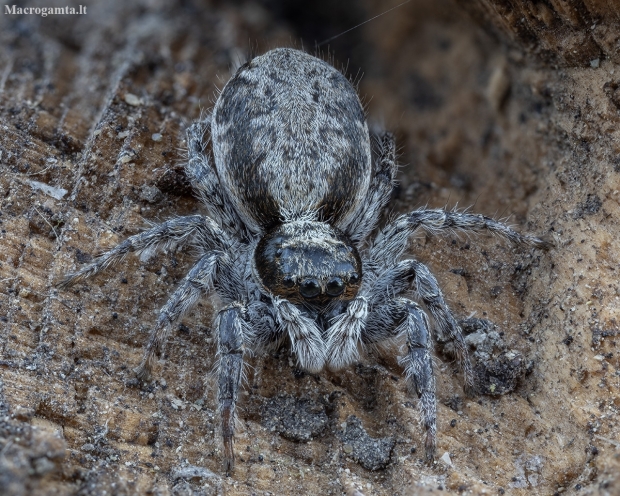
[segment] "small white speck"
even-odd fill
[[[158,142],[162,140],[162,134],[158,133],[154,133],[153,135],[152,133],[151,139],[156,142]]]
[[[142,104],[142,102],[140,98],[135,95],[131,93],[127,93],[124,98],[126,103],[133,106],[138,106]]]
[[[452,462],[450,456],[448,452],[445,452],[440,459],[444,464],[448,466],[452,466]]]
[[[33,189],[42,191],[44,193],[58,200],[62,199],[63,197],[68,191],[62,188],[54,187],[47,184],[36,181],[30,180],[28,182]]]

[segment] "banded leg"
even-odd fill
[[[439,338],[444,339],[448,338],[453,341],[460,367],[463,370],[466,394],[473,395],[476,391],[473,371],[462,331],[451,312],[446,302],[436,279],[427,267],[420,262],[412,259],[402,261],[380,275],[374,282],[372,287],[368,290],[373,306],[379,308],[389,305],[394,295],[401,294],[413,288],[432,315],[438,329]],[[368,331],[369,336],[376,332],[376,324],[373,329]]]
[[[342,228],[354,243],[358,243],[365,239],[375,227],[382,209],[390,200],[397,170],[396,159],[396,148],[394,136],[390,133],[383,133],[379,138],[379,157],[376,166],[376,171],[371,180],[368,192],[363,204],[349,219],[345,220],[345,224]]]
[[[193,215],[171,219],[133,236],[128,238],[117,246],[98,257],[92,262],[73,274],[67,275],[57,286],[63,289],[69,287],[85,279],[98,273],[120,261],[129,253],[140,254],[146,252],[153,252],[159,249],[167,249],[174,245],[181,245],[189,243],[200,232],[204,238],[213,240],[209,244],[220,244],[220,240],[226,239],[224,233],[209,219],[200,215]]]
[[[242,305],[234,304],[219,312],[215,325],[218,336],[218,353],[219,357],[218,372],[218,399],[221,421],[224,450],[224,468],[227,473],[231,472],[234,467],[234,445],[233,441],[235,428],[236,412],[236,405],[239,388],[243,375],[244,352],[245,350],[244,343],[250,330],[242,315]]]
[[[145,381],[150,380],[153,363],[167,339],[172,329],[173,324],[185,315],[197,302],[201,296],[212,291],[216,275],[217,264],[221,253],[209,253],[201,258],[182,281],[160,312],[155,326],[151,332],[149,340],[145,349],[142,361],[135,371],[139,379]]]
[[[406,379],[418,396],[418,406],[426,435],[425,440],[425,454],[427,462],[432,462],[434,458],[436,449],[436,420],[437,416],[436,405],[436,391],[432,363],[430,328],[427,316],[417,304],[409,300],[399,298],[381,307],[377,311],[370,314],[367,327],[368,331],[364,333],[364,341],[368,344],[373,344],[388,339],[405,336],[407,344],[407,354],[399,359],[399,363],[404,367]]]
[[[473,370],[469,357],[467,346],[461,329],[444,299],[442,292],[435,277],[425,265],[415,260],[407,260],[397,264],[408,273],[408,278],[413,278],[413,283],[416,291],[422,301],[426,305],[433,318],[443,339],[446,335],[454,342],[457,358],[464,375],[464,391],[469,396],[474,396],[476,389]]]
[[[444,230],[453,231],[457,230],[468,231],[478,231],[486,229],[490,232],[504,237],[516,244],[524,244],[547,250],[551,246],[550,242],[546,241],[535,236],[523,235],[515,231],[505,224],[488,217],[481,215],[438,209],[432,210],[420,209],[398,217],[391,223],[381,230],[370,249],[370,257],[372,261],[377,262],[394,260],[400,256],[408,246],[410,236],[421,227],[431,234],[437,234]]]
[[[226,197],[226,193],[220,184],[217,174],[208,157],[206,148],[209,140],[207,133],[211,127],[211,114],[193,123],[186,131],[187,147],[187,163],[184,169],[194,189],[201,200],[208,208],[210,213],[221,225],[226,227],[231,232],[237,233],[242,239],[247,238],[247,233],[240,218]]]

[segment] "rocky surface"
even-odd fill
[[[474,399],[463,396],[462,379],[445,342],[436,347],[439,431],[437,463],[425,466],[415,398],[406,387],[393,350],[368,356],[364,363],[343,371],[310,376],[296,371],[287,352],[253,359],[240,405],[237,470],[228,478],[223,474],[212,371],[215,358],[211,302],[204,300],[173,333],[151,383],[139,385],[133,372],[157,312],[191,264],[192,253],[176,252],[145,259],[130,257],[118,267],[66,292],[53,287],[61,276],[154,221],[203,210],[190,193],[181,165],[184,127],[212,104],[216,91],[248,54],[279,46],[312,46],[388,9],[384,2],[318,2],[305,10],[286,2],[170,2],[143,0],[129,3],[91,2],[87,16],[0,16],[0,484],[14,494],[346,494],[350,495],[477,494],[619,494],[619,456],[618,267],[620,175],[620,69],[615,58],[611,7],[579,2],[576,12],[549,5],[522,14],[528,27],[515,34],[516,24],[493,2],[476,1],[465,10],[450,1],[414,1],[330,42],[330,57],[352,75],[365,73],[359,85],[372,124],[396,132],[402,169],[391,210],[398,212],[421,206],[463,208],[500,218],[507,217],[519,230],[550,236],[557,246],[548,252],[512,246],[499,238],[453,233],[437,238],[417,237],[410,252],[433,269],[458,320],[480,319],[468,336],[484,393]],[[386,441],[391,449],[364,467],[363,447]],[[582,33],[584,44],[574,43],[575,57],[557,51]],[[293,428],[281,419],[306,418],[306,428]],[[284,413],[276,423],[269,406],[280,402]]]

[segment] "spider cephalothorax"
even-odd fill
[[[323,222],[300,220],[284,224],[267,233],[258,243],[254,256],[254,261],[257,278],[268,291],[275,295],[280,296],[296,304],[307,302],[318,304],[324,304],[335,298],[350,300],[355,297],[361,284],[362,272],[362,263],[357,249],[343,233]]]
[[[424,428],[427,460],[433,460],[436,442],[436,404],[432,357],[431,327],[426,313],[414,299],[424,305],[441,337],[453,340],[468,392],[476,387],[462,332],[444,300],[436,279],[424,264],[405,255],[411,235],[421,228],[432,234],[457,230],[488,230],[516,242],[543,248],[547,244],[537,237],[521,235],[501,223],[485,216],[451,211],[420,209],[397,217],[369,239],[392,192],[396,170],[394,138],[387,132],[380,136],[377,159],[372,163],[368,130],[363,109],[353,86],[342,74],[323,61],[297,50],[275,49],[244,64],[224,87],[211,115],[193,124],[187,131],[188,158],[185,170],[196,192],[209,211],[209,216],[197,215],[175,218],[131,237],[64,280],[60,286],[70,286],[122,259],[125,254],[192,243],[201,256],[161,310],[137,373],[140,379],[149,379],[153,361],[174,324],[203,296],[215,292],[222,304],[213,323],[218,340],[218,395],[226,471],[232,469],[236,405],[245,356],[249,350],[260,351],[288,342],[300,368],[318,373],[326,366],[337,370],[358,360],[361,349],[388,341],[402,341],[400,362],[418,401]],[[213,139],[213,168],[205,147],[208,131]]]

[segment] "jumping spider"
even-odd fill
[[[221,92],[211,115],[193,124],[187,131],[188,154],[185,172],[210,215],[194,215],[172,219],[129,238],[62,281],[61,286],[68,287],[120,261],[129,252],[139,253],[189,244],[199,249],[199,259],[161,310],[136,373],[141,380],[149,379],[153,362],[174,325],[201,297],[215,292],[223,303],[215,318],[218,352],[218,399],[221,418],[225,469],[230,472],[234,463],[233,442],[236,404],[246,353],[276,348],[288,342],[300,368],[315,374],[327,366],[335,371],[358,361],[363,348],[396,338],[407,342],[406,354],[400,358],[408,382],[416,393],[425,433],[426,459],[433,460],[436,444],[436,399],[432,360],[431,328],[427,315],[411,296],[424,304],[441,334],[453,340],[467,391],[475,391],[474,378],[462,332],[446,303],[435,278],[424,264],[405,255],[411,235],[421,228],[430,233],[485,229],[514,241],[545,249],[546,242],[536,237],[523,235],[486,216],[435,209],[419,209],[397,217],[369,240],[384,206],[390,198],[396,173],[394,136],[385,132],[380,138],[378,158],[373,165],[366,116],[355,90],[347,78],[324,61],[294,49],[275,49],[242,65]],[[215,168],[205,150],[207,131],[211,137]]]

